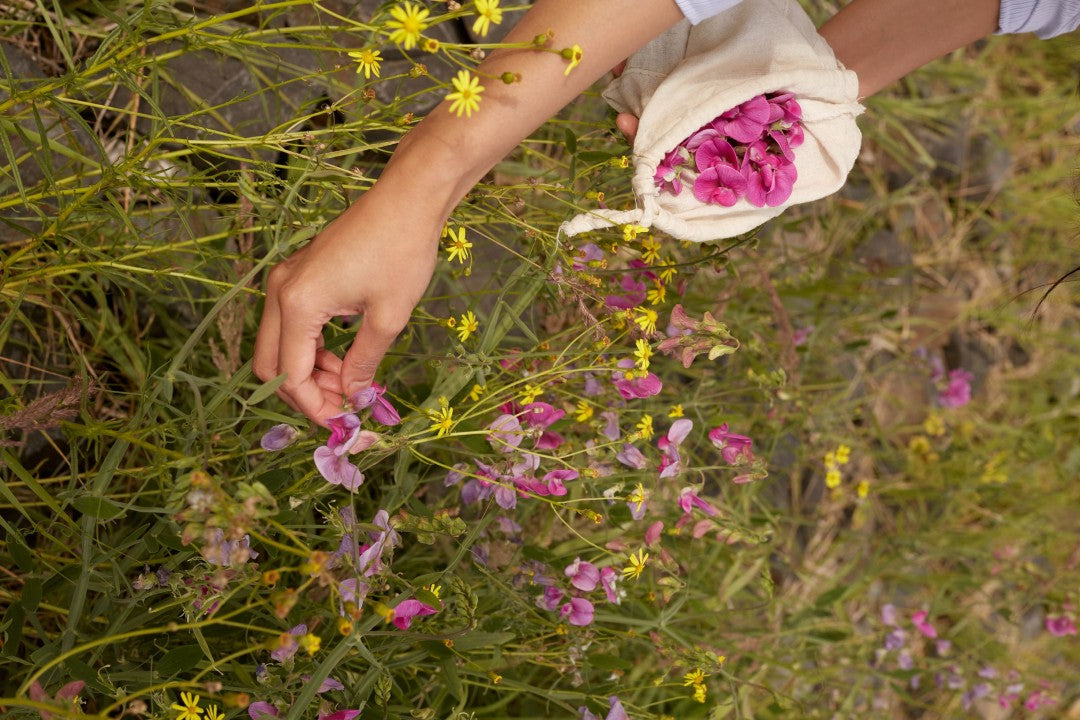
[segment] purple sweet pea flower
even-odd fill
[[[321,475],[328,483],[340,486],[352,492],[359,488],[364,483],[364,476],[357,466],[350,461],[346,455],[340,455],[333,449],[327,446],[321,446],[314,451],[314,462]]]
[[[506,510],[511,510],[516,508],[517,496],[518,493],[512,488],[505,485],[495,485],[493,492],[496,504],[500,507]]]
[[[693,426],[693,421],[685,418],[680,418],[673,423],[667,434],[659,439],[657,444],[662,454],[660,466],[660,478],[676,477],[681,471],[682,467],[678,447],[687,437]]]
[[[276,718],[280,716],[278,709],[269,702],[262,701],[258,701],[249,704],[247,708],[248,713],[251,720],[258,720],[269,717]]]
[[[524,436],[520,422],[516,415],[504,414],[496,418],[488,427],[490,431],[487,440],[492,448],[500,452],[513,452],[520,444]]]
[[[890,651],[900,649],[904,645],[907,635],[906,631],[900,628],[897,628],[887,634],[886,636],[884,645],[885,649]]]
[[[883,623],[889,626],[897,626],[897,612],[895,606],[890,603],[881,607],[881,619]]]
[[[571,584],[576,588],[584,592],[590,592],[595,589],[600,580],[600,571],[595,565],[587,561],[582,561],[579,556],[569,565],[564,570],[565,575],[571,579]]]
[[[728,424],[725,423],[709,432],[709,440],[721,451],[722,458],[730,465],[735,465],[743,461],[752,461],[754,457],[752,451],[752,440],[747,436],[734,433],[728,431]]]
[[[701,510],[707,515],[711,517],[717,515],[718,511],[707,502],[698,496],[692,487],[685,487],[680,491],[679,505],[685,514],[691,513],[692,508],[696,507]]]
[[[562,598],[564,594],[564,591],[556,587],[548,585],[544,590],[543,594],[537,597],[536,603],[538,607],[551,611],[559,609]]]
[[[560,615],[565,618],[571,625],[580,626],[586,626],[592,623],[594,618],[594,608],[592,603],[586,599],[574,597],[568,603],[564,604],[560,610]]]
[[[371,545],[365,547],[359,556],[357,569],[366,577],[372,576],[381,569],[381,558],[385,550],[390,549],[400,544],[400,536],[389,525],[389,516],[387,510],[378,510],[372,522],[380,530],[371,534],[373,541]]]
[[[628,467],[638,470],[642,470],[647,466],[647,461],[644,455],[633,445],[629,443],[624,443],[623,448],[616,455],[617,460]]]
[[[278,451],[288,446],[295,440],[298,435],[298,431],[290,425],[286,424],[278,424],[273,427],[263,435],[260,441],[260,446],[267,451]]]
[[[281,636],[281,641],[276,649],[270,653],[271,658],[278,662],[284,662],[285,660],[294,656],[299,647],[299,643],[295,639],[307,633],[307,625],[302,623],[293,627],[286,633]]]
[[[436,609],[415,599],[410,598],[397,605],[394,609],[392,622],[398,628],[404,630],[409,628],[414,617],[419,616],[427,616],[437,613]]]
[[[400,415],[391,403],[384,396],[387,388],[373,382],[371,386],[354,394],[350,398],[350,402],[355,409],[360,410],[371,407],[371,418],[384,425],[391,426],[399,424],[401,420]]]
[[[602,260],[604,256],[604,252],[599,246],[594,243],[587,243],[578,249],[574,255],[574,260],[572,266],[574,270],[579,271],[587,269],[590,263],[596,262]]]

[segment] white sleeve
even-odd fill
[[[695,25],[738,4],[742,0],[676,0],[677,4],[691,24]]]

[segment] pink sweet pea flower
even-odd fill
[[[971,391],[970,384],[973,379],[973,374],[962,369],[956,369],[949,372],[949,380],[947,388],[938,395],[938,402],[942,407],[953,408],[959,408],[969,403],[971,398]]]
[[[692,420],[685,418],[680,418],[673,423],[667,434],[659,439],[657,444],[662,453],[660,468],[660,478],[676,477],[681,471],[682,467],[678,447],[687,437],[693,426]]]
[[[715,165],[702,170],[694,182],[692,192],[696,199],[703,203],[719,205],[725,207],[735,206],[738,200],[748,193],[748,180],[745,174],[738,170],[725,165]]]
[[[1054,636],[1061,637],[1078,634],[1074,623],[1071,618],[1065,615],[1059,616],[1047,616],[1045,620],[1045,626],[1047,631]]]
[[[694,156],[697,168],[701,171],[714,166],[726,166],[738,170],[740,165],[737,154],[731,144],[719,137],[715,137],[702,143],[697,149]]]
[[[746,180],[746,199],[756,207],[775,207],[784,203],[790,196],[797,177],[797,172],[794,164],[782,156],[775,155],[768,152],[765,143],[758,141],[748,147],[744,156],[741,171]]]
[[[263,435],[260,441],[260,446],[267,451],[278,451],[288,446],[295,440],[298,435],[298,431],[290,425],[286,424],[278,424],[273,427]]]
[[[54,696],[48,696],[38,681],[34,680],[28,689],[30,699],[36,702],[48,704],[55,704],[67,709],[70,713],[72,709],[77,708],[76,699],[86,684],[82,681],[73,681],[66,684],[59,689]],[[38,709],[41,720],[51,720],[54,715],[50,712]]]
[[[584,592],[590,592],[595,589],[600,579],[600,571],[594,564],[581,560],[579,556],[569,565],[564,570],[565,575],[570,578],[572,586]]]
[[[579,477],[579,472],[573,469],[565,468],[552,471],[545,474],[543,478],[548,494],[555,496],[564,496],[567,492],[563,482],[575,479]]]
[[[269,702],[262,701],[258,701],[249,704],[247,708],[249,716],[252,720],[258,720],[269,717],[276,718],[280,716],[278,709]]]
[[[600,418],[604,420],[604,425],[601,429],[601,434],[609,440],[613,442],[618,440],[622,437],[620,429],[618,425],[618,417],[615,411],[605,411],[600,414]]]
[[[419,616],[428,616],[437,613],[436,609],[415,599],[410,598],[397,605],[394,609],[392,622],[398,628],[404,630],[409,628],[414,617]]]
[[[664,527],[664,523],[661,521],[655,521],[647,528],[644,537],[644,539],[646,546],[651,547],[658,542],[662,534]]]
[[[725,423],[709,432],[709,440],[721,451],[722,458],[730,465],[736,465],[743,461],[752,461],[754,457],[752,450],[752,440],[747,436],[734,433],[728,431],[728,424]]]
[[[616,587],[617,582],[619,578],[619,574],[614,568],[606,567],[600,570],[600,584],[604,591],[607,599],[610,603],[617,604],[621,604],[621,598]]]
[[[769,103],[763,95],[759,95],[722,114],[713,124],[716,129],[740,143],[746,144],[751,143],[761,138],[769,121],[771,112]]]
[[[605,304],[613,308],[627,310],[636,307],[646,300],[646,283],[637,281],[632,275],[628,274],[623,276],[620,285],[621,289],[627,294],[621,295],[609,295],[605,297]]]
[[[566,414],[565,410],[555,408],[549,403],[539,401],[523,406],[521,414],[521,419],[528,425],[536,427],[547,428],[555,422],[563,418]]]
[[[625,371],[617,371],[611,375],[612,382],[621,396],[625,399],[641,399],[654,396],[662,390],[663,382],[654,374],[649,372],[644,376],[640,376],[635,373],[632,377],[628,379]],[[618,367],[628,370],[634,367],[634,361],[628,358],[619,362]]]
[[[691,513],[693,507],[695,507],[701,510],[711,517],[717,515],[718,511],[707,502],[699,497],[692,487],[685,487],[680,491],[679,505],[685,514]]]
[[[647,466],[647,461],[644,455],[633,445],[629,443],[624,443],[623,448],[616,455],[617,460],[628,467],[638,470],[642,470]]]
[[[679,172],[678,168],[686,162],[687,158],[683,146],[678,146],[664,157],[658,165],[654,178],[657,187],[662,190],[667,189],[677,196],[682,190],[682,184],[679,178]]]
[[[365,480],[359,468],[349,461],[347,455],[359,438],[360,430],[360,420],[354,413],[345,413],[328,419],[332,434],[325,445],[316,449],[314,453],[314,461],[317,468],[327,482],[344,487],[350,491],[355,491]]]
[[[594,618],[594,608],[591,602],[586,599],[574,597],[569,602],[563,605],[560,611],[560,615],[565,618],[571,625],[580,626],[586,626],[592,623]]]
[[[401,420],[400,416],[394,407],[384,396],[386,388],[375,382],[370,387],[357,392],[350,398],[350,402],[357,411],[371,407],[371,418],[384,425],[391,426],[399,424]]]
[[[912,616],[912,623],[921,634],[926,637],[932,639],[937,637],[937,631],[927,620],[928,615],[927,611],[917,611]]]
[[[359,433],[360,421],[357,415],[353,413],[344,413],[327,419],[331,432],[331,434],[326,443],[326,447],[339,455],[346,455],[350,450]]]
[[[357,568],[365,577],[369,577],[377,573],[381,568],[381,557],[386,550],[401,544],[400,537],[389,525],[389,516],[387,510],[379,510],[373,520],[373,524],[380,530],[371,534],[373,541],[371,545],[365,547],[360,554],[358,559]]]

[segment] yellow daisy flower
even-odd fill
[[[634,321],[644,333],[651,334],[656,332],[656,324],[659,319],[658,313],[654,310],[646,308],[638,308]]]
[[[474,313],[470,309],[461,316],[458,327],[456,331],[460,342],[464,342],[469,337],[478,329],[478,322]]]
[[[380,51],[369,48],[358,51],[352,51],[347,54],[357,62],[357,74],[363,73],[366,79],[370,79],[374,75],[377,79],[380,75],[380,63],[382,59]]]
[[[479,78],[474,76],[467,70],[460,70],[452,81],[455,92],[447,94],[446,99],[451,101],[449,111],[459,117],[464,113],[467,117],[471,117],[472,112],[479,109],[480,95],[485,88],[479,84]]]
[[[427,26],[425,21],[429,14],[429,9],[417,6],[410,2],[406,2],[401,5],[393,7],[390,12],[394,19],[387,22],[387,27],[391,28],[390,40],[402,46],[406,51],[415,47],[420,38],[420,35]]]
[[[649,555],[644,549],[640,549],[636,555],[632,553],[628,559],[628,565],[622,571],[622,575],[628,579],[638,579],[646,566]]]
[[[180,704],[174,703],[170,707],[180,713],[175,720],[201,720],[201,710],[199,706],[200,696],[186,692],[181,692],[180,697]]]
[[[450,262],[459,261],[462,265],[470,259],[470,250],[473,244],[466,240],[465,232],[465,228],[461,227],[456,230],[452,229],[447,229],[445,237],[449,238],[447,250]]]
[[[485,38],[492,23],[497,25],[501,23],[503,10],[499,8],[500,0],[475,0],[475,9],[477,13],[477,18],[472,26],[473,32]]]
[[[449,433],[453,424],[453,408],[448,406],[448,402],[444,396],[439,398],[440,409],[434,413],[431,414],[432,424],[429,429],[437,431],[436,437],[443,437]]]

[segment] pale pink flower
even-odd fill
[[[590,592],[595,589],[600,579],[600,571],[595,565],[587,561],[583,561],[578,556],[572,563],[565,568],[564,572],[574,587],[584,592]]]
[[[70,713],[76,706],[75,701],[86,685],[80,680],[70,682],[61,687],[52,697],[48,695],[37,680],[34,680],[28,689],[30,699],[36,702],[48,704],[55,704],[67,709]],[[42,720],[52,720],[53,714],[44,710],[38,710]]]
[[[620,604],[621,598],[616,586],[619,578],[619,574],[614,568],[606,567],[600,570],[600,584],[604,591],[608,601],[614,604]]]
[[[586,626],[592,623],[594,618],[594,607],[592,603],[586,599],[574,597],[567,603],[563,605],[560,611],[560,615],[568,621],[571,625],[580,626]]]
[[[637,447],[629,443],[624,443],[623,448],[616,455],[617,460],[628,467],[638,470],[642,470],[647,466],[647,461],[645,457]]]
[[[516,415],[504,414],[496,418],[488,427],[490,432],[487,436],[487,440],[492,448],[500,452],[513,452],[520,444],[524,436],[520,422]]]

